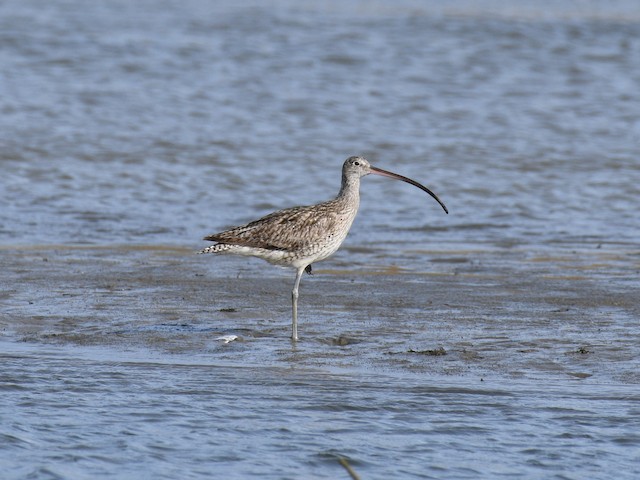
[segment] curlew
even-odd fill
[[[279,266],[292,267],[297,271],[292,292],[292,341],[298,341],[298,316],[297,312],[299,283],[304,272],[311,273],[311,265],[328,257],[336,252],[346,237],[358,211],[360,178],[370,174],[375,174],[403,181],[415,186],[432,196],[448,214],[447,209],[443,202],[428,188],[407,177],[371,166],[367,160],[358,156],[352,156],[344,162],[342,170],[342,182],[340,190],[336,198],[316,205],[295,207],[277,211],[250,223],[205,237],[204,240],[217,242],[199,253],[232,254],[257,257]]]

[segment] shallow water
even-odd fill
[[[532,6],[527,2],[413,2],[310,6],[228,2],[42,2],[4,1],[0,7],[0,248],[1,466],[6,478],[349,478],[337,458],[344,457],[362,478],[630,478],[639,477],[640,239],[637,217],[640,179],[640,11],[634,2],[551,2]],[[450,208],[447,216],[431,198],[408,185],[379,178],[363,178],[361,211],[343,248],[301,281],[300,345],[289,342],[291,273],[253,259],[194,256],[203,236],[279,208],[322,201],[337,193],[343,159],[362,153],[375,165],[412,177],[433,189]],[[227,345],[218,337],[238,335]]]
[[[146,351],[115,354],[114,350],[15,345],[3,354],[3,364],[21,379],[3,386],[3,396],[7,401],[3,444],[14,453],[5,462],[14,478],[77,478],[109,476],[124,478],[348,478],[335,459],[344,456],[364,478],[487,478],[497,477],[604,478],[606,471],[617,471],[623,479],[637,476],[638,404],[640,398],[636,387],[561,382],[483,381],[448,377],[377,373],[301,368],[298,359],[280,359],[279,366],[256,365],[253,361],[221,363],[212,356],[156,356]]]

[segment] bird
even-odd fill
[[[298,311],[299,285],[304,272],[311,274],[313,263],[326,259],[337,251],[345,239],[356,216],[360,200],[359,196],[360,178],[373,174],[403,181],[421,189],[435,199],[448,215],[448,210],[444,203],[429,189],[416,181],[404,176],[372,166],[363,156],[350,156],[344,163],[342,169],[342,183],[338,194],[334,199],[313,205],[292,207],[274,212],[250,223],[206,236],[203,240],[217,242],[203,249],[198,253],[229,254],[257,257],[277,266],[292,267],[296,272],[292,293],[292,341],[298,342]]]

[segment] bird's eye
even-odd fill
[[[355,164],[353,165],[359,166],[360,164],[361,163],[357,161],[353,163]]]

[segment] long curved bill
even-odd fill
[[[395,179],[400,180],[415,186],[427,193],[436,200],[448,215],[448,210],[444,203],[438,198],[436,194],[426,187],[419,183],[407,177],[391,172],[371,166],[370,169],[371,173]]]

